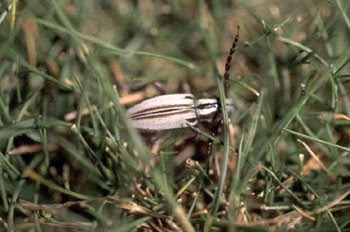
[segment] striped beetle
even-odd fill
[[[147,100],[145,100],[129,109],[128,113],[134,127],[139,129],[152,131],[153,130],[162,130],[188,127],[197,125],[199,121],[205,120],[211,117],[212,118],[219,108],[218,99],[195,99],[193,95],[184,93],[185,94],[170,94],[158,96]],[[233,110],[232,100],[227,98],[226,103],[229,112]]]
[[[195,99],[192,94],[182,93],[184,94],[170,94],[162,95],[145,100],[128,109],[127,112],[132,124],[135,128],[147,131],[152,131],[192,127],[197,125],[201,121],[212,119],[211,134],[214,138],[217,134],[220,126],[222,122],[221,117],[221,109],[219,99],[211,98]],[[230,86],[229,75],[232,59],[234,53],[239,39],[239,27],[238,25],[236,35],[225,64],[224,83],[224,89],[228,114],[233,110],[233,101],[229,97],[229,90]],[[209,168],[209,160],[212,148],[213,140],[209,139],[207,154],[207,172]]]

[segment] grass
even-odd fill
[[[168,3],[161,1],[33,1],[3,1],[0,6],[0,186],[0,227],[6,231],[90,231],[96,230],[119,231],[283,231],[287,230],[350,231],[349,164],[350,88],[349,3],[345,1],[222,1],[180,1]],[[141,133],[130,126],[125,110],[140,100],[160,94],[157,87],[160,82],[169,93],[182,92],[189,87],[195,96],[224,96],[221,75],[238,24],[241,29],[241,39],[232,63],[230,96],[234,99],[235,109],[232,115],[224,115],[224,125],[220,134],[215,138],[209,176],[204,172],[206,145],[210,134],[204,125],[194,128],[163,131],[155,133]]]

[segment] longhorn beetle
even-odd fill
[[[211,129],[212,138],[216,136],[222,123],[222,111],[219,99],[215,98],[195,99],[192,94],[182,93],[184,94],[168,94],[159,96],[145,100],[132,107],[127,110],[131,122],[134,127],[146,131],[153,131],[191,127],[196,126],[201,121],[208,120],[208,118],[212,118]],[[239,26],[237,26],[237,32],[225,64],[224,83],[224,89],[227,109],[229,114],[233,109],[233,101],[229,97],[230,82],[229,75],[232,59],[234,53],[239,40]],[[207,154],[207,172],[209,168],[209,161],[213,144],[213,140],[209,138]]]

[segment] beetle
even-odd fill
[[[219,98],[206,98],[196,99],[192,94],[184,93],[178,93],[174,94],[167,94],[154,97],[143,101],[128,109],[127,112],[131,121],[131,124],[136,128],[145,131],[154,131],[192,127],[197,126],[199,122],[212,118],[211,129],[211,134],[214,138],[216,136],[222,123],[221,114],[222,106],[221,108]],[[230,86],[229,73],[232,61],[232,58],[239,40],[239,26],[237,26],[237,32],[226,60],[224,77],[224,82],[225,102],[228,113],[233,112],[233,100],[229,98],[229,92]],[[209,160],[213,144],[213,140],[209,138],[207,154],[207,172],[209,168]]]
[[[193,95],[184,93],[185,94],[168,94],[159,96],[145,100],[129,109],[127,111],[133,126],[139,129],[148,131],[159,130],[163,130],[189,127],[197,125],[200,121],[205,120],[211,117],[212,118],[219,108],[219,104],[218,99],[211,98],[203,99],[195,99]],[[226,102],[227,108],[230,113],[233,109],[233,103],[231,99],[227,99]]]

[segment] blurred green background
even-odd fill
[[[319,231],[350,231],[349,171],[350,157],[350,64],[350,2],[345,0],[319,1],[271,1],[267,0],[243,1],[150,1],[102,0],[98,1],[38,0],[26,1],[5,0],[0,3],[0,228],[10,231],[102,231],[284,231],[288,230]],[[221,76],[238,24],[240,28],[240,40],[232,61],[230,94],[236,109],[230,117],[230,153],[225,152],[223,141],[229,137],[225,132],[215,138],[209,176],[203,171],[209,131],[201,124],[198,129],[185,129],[162,131],[155,133],[141,133],[130,127],[125,109],[142,100],[165,92],[170,93],[190,91],[197,97],[219,97],[216,66]],[[228,167],[227,176],[220,175],[226,170],[222,167]],[[220,183],[224,184],[222,193],[218,191]]]

